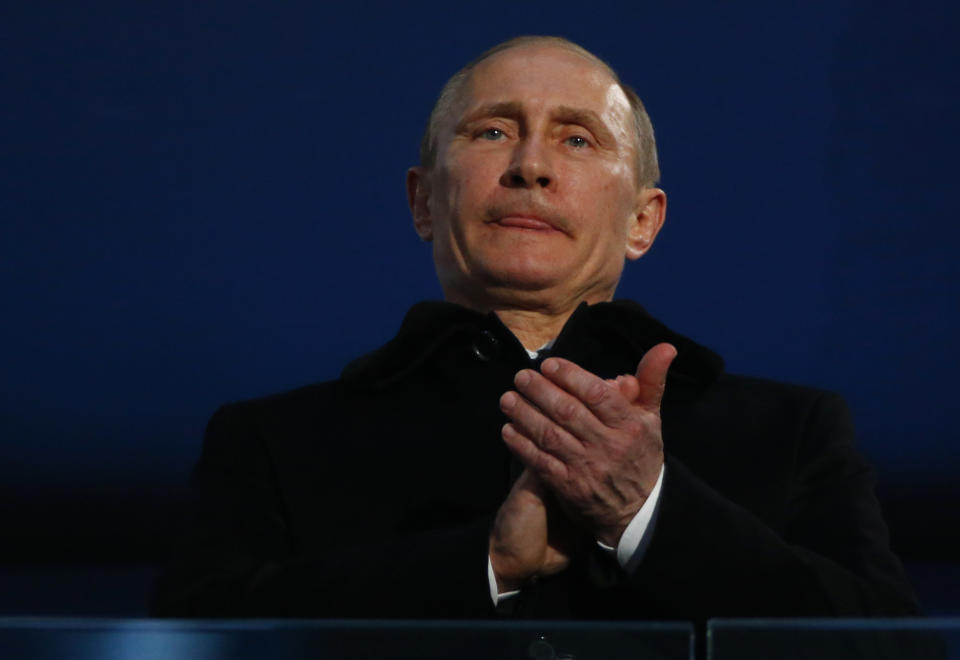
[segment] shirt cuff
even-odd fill
[[[520,593],[519,590],[510,591],[499,594],[495,574],[492,566],[492,562],[488,554],[488,579],[490,596],[494,606]]]
[[[605,551],[611,554],[615,553],[618,564],[629,574],[635,571],[642,559],[650,542],[659,509],[659,503],[661,487],[666,465],[662,465],[656,482],[646,500],[624,531],[618,543],[616,549],[598,541],[598,545]]]

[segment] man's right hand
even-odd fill
[[[518,590],[531,579],[555,574],[565,569],[569,564],[574,542],[573,531],[568,521],[549,502],[549,494],[538,478],[528,470],[524,470],[499,509],[490,535],[489,554],[499,593]]]

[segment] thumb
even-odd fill
[[[526,493],[540,500],[545,500],[547,493],[546,488],[540,479],[531,471],[527,468],[525,468],[512,486],[510,495]]]
[[[636,403],[654,411],[659,411],[665,387],[668,369],[677,354],[676,348],[668,343],[660,343],[651,348],[643,357],[638,365],[635,377],[638,385],[639,391],[635,399]]]

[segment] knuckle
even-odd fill
[[[594,481],[600,482],[604,481],[610,473],[609,467],[610,463],[609,456],[602,458],[593,460],[589,463],[589,473]]]
[[[573,495],[575,500],[583,504],[591,503],[596,497],[596,492],[589,481],[585,479],[578,479],[573,486]]]
[[[628,443],[631,441],[627,438],[626,442],[613,442],[608,445],[607,454],[610,460],[615,464],[620,462],[629,455]]]
[[[604,403],[609,397],[611,390],[610,384],[599,380],[587,387],[585,394],[586,401],[591,405],[595,406]]]
[[[570,399],[561,401],[559,405],[556,408],[556,414],[558,421],[565,422],[573,421],[577,416],[578,410],[577,405]]]
[[[551,425],[547,425],[542,431],[540,435],[540,447],[546,451],[550,451],[558,446],[560,439],[559,433],[555,426]]]
[[[590,459],[585,459],[578,462],[577,469],[570,473],[567,484],[568,491],[572,498],[581,500],[590,496],[592,492],[591,482],[593,478],[593,465],[594,461]]]
[[[630,407],[621,405],[612,406],[608,414],[611,423],[619,428],[629,428],[634,415],[633,416],[633,411]]]
[[[636,440],[648,435],[648,429],[646,424],[635,418],[627,419],[621,428],[627,437]]]
[[[658,416],[643,411],[642,413],[630,415],[620,427],[626,433],[632,437],[637,438],[646,438],[660,435],[660,420]]]
[[[582,477],[569,474],[563,483],[563,496],[566,501],[573,503],[578,503],[582,501],[584,496],[584,489],[582,481]]]

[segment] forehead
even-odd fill
[[[569,49],[554,45],[532,45],[512,48],[494,55],[476,65],[465,85],[453,115],[460,116],[478,106],[493,103],[517,103],[529,111],[548,110],[557,106],[580,108],[596,113],[613,129],[628,122],[631,110],[628,99],[622,89],[603,66]]]

